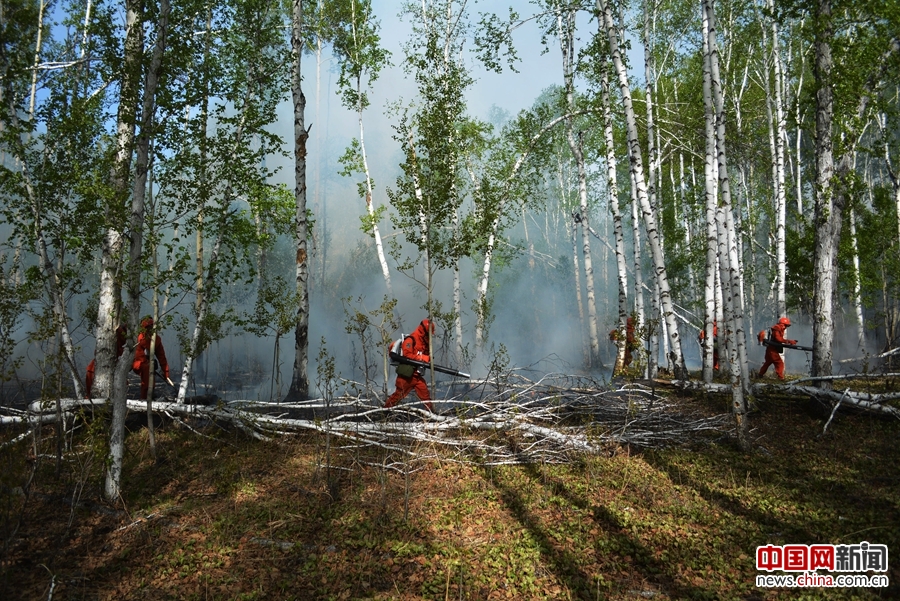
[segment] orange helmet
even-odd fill
[[[778,323],[782,325],[789,326],[791,326],[791,322],[789,318],[787,317],[781,317]]]
[[[435,334],[435,326],[432,320],[427,319],[423,319],[420,325],[426,335]]]
[[[146,316],[141,322],[141,327],[145,330],[151,330],[154,324],[154,320],[150,316]]]

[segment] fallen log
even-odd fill
[[[827,390],[809,386],[788,385],[786,388],[791,391],[796,391],[801,394],[805,394],[818,400],[826,400],[836,403],[840,402],[868,411],[900,418],[900,410],[892,406],[880,404],[886,401],[898,398],[895,394],[884,395],[875,395],[867,393],[856,393],[848,390],[844,395],[835,391]],[[772,385],[758,385],[753,385],[754,390],[757,386],[774,386]]]
[[[755,383],[750,386],[750,392],[755,396],[764,396],[768,394],[791,395],[805,396],[831,403],[841,403],[866,411],[900,418],[900,409],[882,403],[900,398],[900,394],[894,393],[876,394],[860,392],[846,391],[842,393],[810,386],[803,386],[790,383],[779,384]],[[694,381],[676,380],[671,383],[679,389],[704,391],[716,394],[731,394],[732,388],[730,384],[711,383],[707,384],[701,381]]]

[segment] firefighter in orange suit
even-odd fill
[[[120,357],[124,353],[124,349],[127,342],[127,326],[122,324],[115,330],[116,338],[116,347],[117,357]],[[95,377],[95,359],[93,359],[86,368],[85,387],[85,394],[87,399],[92,399],[92,388]]]
[[[713,370],[719,370],[719,349],[717,325],[717,321],[713,321]],[[701,329],[698,336],[698,340],[702,348],[704,347],[705,335],[705,330]]]
[[[623,367],[628,367],[632,361],[632,352],[637,348],[635,342],[635,334],[634,317],[628,317],[626,322],[625,345]],[[620,338],[620,334],[618,329],[610,331],[609,337],[610,341],[617,342]]]
[[[408,364],[401,364],[397,367],[396,390],[385,402],[384,407],[390,409],[414,390],[419,398],[424,402],[429,411],[433,411],[429,390],[419,368]],[[426,318],[419,325],[411,334],[405,337],[401,345],[402,355],[416,361],[430,363],[429,350],[429,340],[435,329],[434,323]],[[403,375],[401,371],[410,371],[409,375]]]
[[[152,362],[150,355],[150,349],[153,332],[154,320],[148,316],[142,320],[134,359],[132,367],[134,372],[141,376],[141,399],[146,399],[149,387],[149,378]],[[155,356],[166,380],[170,385],[174,385],[169,377],[169,368],[160,335],[155,334]]]
[[[770,365],[774,365],[776,374],[779,379],[784,380],[784,363],[781,357],[781,353],[783,350],[782,344],[796,345],[798,340],[786,339],[785,336],[786,328],[791,325],[790,319],[786,317],[781,317],[778,322],[770,328],[769,343],[765,350],[765,360],[759,372],[758,376],[763,377]],[[763,331],[759,334],[763,337]]]

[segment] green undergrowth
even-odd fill
[[[213,428],[203,435],[169,425],[158,431],[159,461],[151,459],[145,429],[129,435],[122,498],[115,513],[99,502],[101,460],[84,467],[93,441],[77,438],[63,457],[58,477],[51,450],[56,445],[49,429],[42,442],[48,455],[4,452],[3,524],[5,540],[0,599],[44,599],[62,599],[248,599],[887,599],[900,597],[897,567],[890,568],[888,589],[757,589],[755,551],[758,545],[879,543],[900,551],[900,479],[898,472],[900,422],[841,412],[821,435],[827,417],[796,401],[759,401],[751,419],[756,450],[743,455],[730,440],[657,450],[610,448],[596,455],[572,455],[567,463],[496,466],[450,461],[438,448],[415,447],[419,460],[380,448],[359,448],[347,440],[335,444],[327,458],[324,438],[306,435],[263,442]],[[683,404],[711,413],[726,409],[722,400],[685,398]],[[36,462],[37,468],[28,501],[12,486]],[[83,485],[75,510],[70,498]]]

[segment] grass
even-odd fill
[[[900,550],[899,422],[842,412],[821,437],[824,416],[793,400],[768,400],[751,415],[757,451],[744,455],[728,440],[662,450],[609,449],[602,454],[574,456],[569,464],[492,467],[452,462],[435,454],[432,459],[410,463],[409,514],[404,521],[404,474],[378,467],[401,456],[377,449],[337,448],[332,457],[338,482],[326,482],[322,441],[309,435],[261,443],[220,431],[207,439],[169,425],[158,432],[161,462],[150,461],[145,430],[129,435],[121,513],[101,512],[99,466],[92,472],[70,528],[68,499],[77,484],[78,463],[93,443],[83,438],[67,456],[58,479],[52,459],[40,459],[30,500],[15,493],[12,484],[27,472],[28,458],[3,451],[2,532],[10,546],[2,557],[0,599],[39,599],[55,599],[437,599],[887,599],[900,597],[897,567],[891,567],[889,589],[757,589],[754,549],[761,544],[873,542]],[[727,402],[687,397],[682,401],[712,412],[726,410]],[[19,514],[22,524],[10,537]]]

